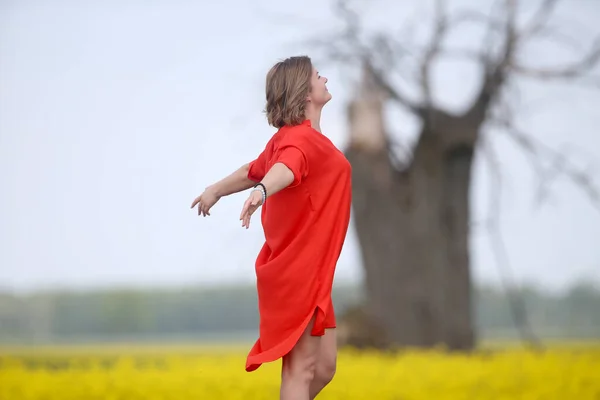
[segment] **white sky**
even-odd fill
[[[264,77],[269,67],[280,58],[299,53],[313,54],[310,48],[288,46],[337,23],[325,1],[292,2],[224,0],[218,2],[168,1],[127,1],[79,2],[59,0],[53,2],[0,0],[0,286],[19,291],[51,286],[86,287],[114,284],[159,285],[254,281],[254,260],[264,238],[257,218],[248,232],[237,221],[245,193],[221,200],[209,219],[197,218],[188,205],[207,186],[256,156],[272,133],[263,116]],[[553,185],[554,202],[536,211],[532,202],[533,175],[521,153],[498,133],[494,137],[509,184],[504,193],[502,228],[510,253],[512,269],[519,280],[558,290],[578,279],[600,280],[600,215],[573,185],[561,181]],[[599,91],[545,84],[521,86],[522,102],[537,101],[535,110],[520,117],[521,125],[554,146],[575,145],[584,158],[600,168]],[[334,99],[323,114],[322,128],[340,148],[346,144],[345,105],[352,88],[337,68],[316,65],[328,79]],[[436,70],[434,83],[438,100],[453,108],[460,107],[478,81],[473,69],[454,62]],[[564,5],[558,14],[570,24],[583,50],[600,16],[600,3],[593,0],[576,0]],[[498,282],[498,273],[485,232],[472,232],[472,262],[476,281]],[[416,1],[405,3],[377,0],[368,9],[371,24],[393,26],[414,15]],[[352,227],[338,266],[337,282],[360,279],[362,275],[356,238]],[[484,164],[476,162],[473,198],[475,220],[485,217],[490,179]],[[569,53],[543,43],[522,52],[533,63],[566,61]],[[415,135],[412,122],[401,116],[393,119],[392,131]],[[456,44],[468,43],[475,35],[466,29],[452,37]]]

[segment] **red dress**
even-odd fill
[[[351,166],[345,157],[326,136],[312,128],[309,120],[305,120],[301,125],[283,127],[275,133],[257,159],[251,162],[248,177],[254,181],[260,181],[273,165],[278,162],[285,164],[294,173],[294,180],[290,186],[268,198],[262,206],[261,220],[266,240],[257,258],[255,266],[257,279],[258,303],[260,317],[259,338],[248,354],[245,367],[248,372],[256,370],[262,363],[274,361],[287,354],[294,346],[306,328],[316,309],[317,313],[311,335],[322,336],[327,328],[334,328],[336,323],[331,294],[336,264],[342,249],[349,223],[351,204]]]

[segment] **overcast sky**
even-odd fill
[[[254,260],[264,240],[258,218],[247,232],[237,219],[246,193],[223,199],[214,209],[210,218],[197,218],[189,203],[207,186],[255,157],[273,132],[262,115],[265,73],[277,60],[297,53],[314,54],[312,47],[290,47],[290,43],[337,26],[326,1],[287,2],[227,0],[217,1],[30,1],[0,0],[0,287],[24,291],[46,287],[88,287],[112,285],[171,285],[224,282],[254,282]],[[499,132],[492,135],[507,182],[503,198],[502,232],[505,236],[513,272],[520,282],[534,283],[549,289],[561,289],[579,279],[600,280],[600,215],[573,185],[563,180],[553,184],[553,202],[536,210],[531,196],[535,183],[526,158]],[[570,149],[580,165],[594,165],[597,179],[600,169],[600,91],[562,85],[527,85],[520,85],[520,99],[533,107],[519,116],[520,125],[551,145]],[[344,109],[353,87],[339,68],[317,65],[335,97],[323,113],[322,129],[342,149],[348,137]],[[435,70],[434,85],[437,100],[451,109],[461,108],[478,83],[476,71],[466,63],[441,65]],[[569,23],[581,51],[586,49],[600,17],[600,3],[594,0],[568,0],[559,11],[558,25]],[[370,25],[394,27],[407,20],[421,24],[416,3],[376,0],[366,9]],[[478,282],[498,282],[499,276],[486,232],[474,230],[471,241],[474,276]],[[338,266],[337,282],[360,279],[362,275],[357,241],[352,226]],[[490,180],[485,162],[477,159],[472,197],[474,220],[486,218]],[[522,50],[523,58],[539,65],[571,61],[576,53],[543,42]],[[390,114],[390,130],[406,139],[416,134],[414,123],[400,114]],[[452,38],[458,45],[481,39],[475,31],[459,30]],[[460,3],[490,3],[464,0]]]

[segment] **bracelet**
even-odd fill
[[[263,183],[258,182],[260,183],[258,183],[253,187],[256,188],[259,186],[263,187],[262,188],[263,194],[264,192],[265,197],[267,196],[267,192],[266,188]]]
[[[266,201],[267,194],[266,187],[261,183],[257,183],[259,184],[255,185],[253,190],[257,190],[261,191],[263,199],[263,205]]]

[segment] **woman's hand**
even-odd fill
[[[240,217],[240,220],[242,220],[242,227],[249,228],[250,220],[253,213],[262,205],[263,201],[263,196],[260,190],[252,190],[248,198],[244,204]]]
[[[215,205],[220,198],[220,197],[214,188],[215,187],[209,186],[203,193],[194,200],[191,206],[192,210],[198,204],[198,215],[210,216],[210,208]]]

